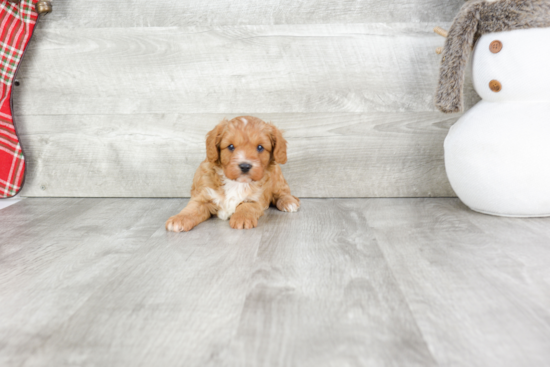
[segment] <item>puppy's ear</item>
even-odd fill
[[[275,161],[280,164],[285,164],[287,161],[287,141],[283,137],[281,131],[275,127],[276,126],[271,125],[271,140],[273,145],[273,149],[272,153]]]
[[[219,157],[219,147],[223,134],[223,133],[228,121],[224,119],[211,131],[206,135],[206,148],[207,158],[210,162],[214,163],[218,161]]]

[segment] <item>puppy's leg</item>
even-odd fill
[[[300,206],[300,200],[296,197],[288,193],[288,194],[285,193],[276,198],[276,206],[280,211],[287,212],[297,212]]]
[[[178,214],[169,218],[166,223],[166,230],[176,232],[186,231],[190,230],[200,223],[210,218],[211,214],[207,207],[204,203],[197,201],[191,200],[185,208]]]
[[[273,168],[272,176],[273,184],[273,192],[271,200],[271,204],[275,205],[280,211],[287,212],[295,212],[299,210],[300,204],[300,200],[296,197],[292,195],[290,189],[286,180],[285,179],[279,166],[278,165]]]
[[[230,221],[230,226],[235,229],[249,229],[257,227],[258,220],[264,213],[264,209],[260,203],[254,202],[252,203],[243,203],[239,205],[236,209],[235,213],[231,216]]]

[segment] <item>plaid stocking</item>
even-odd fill
[[[11,103],[12,86],[17,69],[27,45],[31,38],[38,16],[34,5],[39,0],[22,0],[18,3],[13,3],[7,0],[0,0],[0,198],[7,198],[15,195],[20,191],[23,184],[25,173],[25,160],[13,121]]]

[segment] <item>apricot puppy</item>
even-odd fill
[[[200,223],[215,215],[224,220],[230,219],[230,227],[237,229],[250,229],[256,227],[259,219],[270,204],[285,212],[296,212],[300,205],[299,199],[291,195],[290,189],[278,164],[285,164],[287,160],[286,141],[279,130],[273,125],[251,116],[241,116],[228,121],[224,119],[206,136],[206,145],[207,159],[201,163],[194,176],[190,202],[180,213],[168,219],[166,229],[174,232],[189,231]]]

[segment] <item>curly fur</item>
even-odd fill
[[[285,212],[297,212],[300,206],[300,200],[292,194],[279,165],[287,163],[287,143],[280,130],[273,125],[253,116],[240,116],[229,121],[224,119],[206,136],[206,159],[201,163],[194,176],[190,200],[185,208],[178,214],[169,218],[165,225],[167,230],[176,232],[187,231],[214,215],[223,220],[230,220],[230,227],[237,229],[250,229],[258,226],[258,219],[263,215],[266,208],[272,205]],[[248,163],[248,169],[241,166]]]
[[[487,33],[533,28],[541,28],[550,27],[550,0],[473,0],[464,5],[454,20],[449,32],[442,55],[439,80],[435,98],[435,104],[437,108],[446,113],[459,112],[463,110],[463,90],[466,66],[471,52],[477,39]]]

